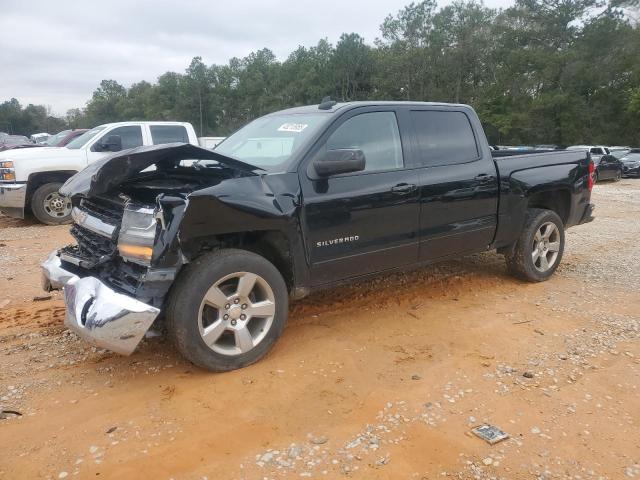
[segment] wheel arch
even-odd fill
[[[283,277],[288,290],[292,292],[296,285],[293,255],[290,240],[284,232],[277,230],[264,230],[262,231],[247,231],[214,235],[192,239],[186,242],[181,242],[181,247],[187,258],[191,261],[205,253],[215,250],[232,248],[249,251],[265,258],[273,264]]]
[[[59,170],[57,171],[50,171],[33,173],[28,177],[26,197],[26,205],[30,208],[31,199],[35,191],[44,184],[58,182],[63,183],[78,172],[73,170]]]
[[[506,229],[506,233],[497,246],[498,253],[509,254],[513,252],[517,239],[525,225],[525,218],[529,209],[543,209],[555,212],[561,219],[564,227],[566,228],[571,216],[571,194],[569,188],[555,188],[553,189],[543,189],[535,191],[531,191],[525,196],[519,200],[512,199],[517,206],[510,219],[511,223],[510,227]]]
[[[534,208],[547,209],[555,212],[561,219],[565,227],[568,222],[571,210],[571,195],[568,189],[557,189],[549,191],[541,191],[532,193],[528,198],[527,209]]]

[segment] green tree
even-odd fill
[[[342,34],[333,53],[331,68],[334,73],[336,94],[343,101],[360,100],[368,98],[372,85],[372,77],[374,69],[374,61],[370,47],[366,45],[363,38],[355,33]]]
[[[180,79],[179,83],[180,103],[183,112],[186,116],[196,128],[200,136],[204,135],[207,118],[207,112],[209,105],[210,85],[209,72],[207,67],[202,61],[201,57],[194,57],[191,62],[185,73]]]
[[[102,80],[99,87],[95,90],[90,100],[87,104],[85,111],[89,122],[94,125],[124,120],[126,117],[123,116],[121,111],[123,104],[126,100],[127,92],[125,88],[114,80]]]
[[[53,117],[46,106],[22,106],[15,98],[0,104],[0,130],[26,134],[68,126],[92,126],[106,122],[137,119],[190,121],[200,135],[226,135],[259,116],[286,107],[315,103],[328,94],[341,101],[373,99],[457,102],[468,103],[477,109],[490,141],[498,144],[583,143],[640,144],[640,27],[640,0],[516,0],[512,7],[502,10],[487,9],[479,0],[457,0],[439,9],[434,0],[424,0],[410,4],[382,21],[380,36],[371,46],[357,33],[344,33],[334,46],[325,38],[312,47],[299,46],[281,63],[269,49],[262,49],[220,65],[206,65],[200,57],[194,57],[184,73],[167,72],[152,83],[141,81],[126,88],[113,80],[103,80],[84,109],[71,109],[63,120]]]

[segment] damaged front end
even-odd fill
[[[65,320],[67,326],[82,337],[98,346],[126,355],[131,354],[159,315],[166,295],[181,267],[186,261],[180,247],[178,231],[191,192],[214,185],[226,179],[254,175],[255,167],[188,144],[173,144],[138,148],[108,157],[91,165],[68,181],[60,191],[73,202],[72,214],[74,221],[70,232],[77,242],[52,253],[43,264],[43,289],[48,290],[63,288],[67,310]],[[181,166],[182,160],[216,160],[216,168],[201,169]]]
[[[97,278],[92,276],[82,278],[65,269],[57,252],[53,252],[42,265],[45,290],[64,288],[65,303],[67,308],[65,319],[66,326],[83,338],[96,345],[124,355],[131,355],[160,312],[160,309],[144,303],[124,294],[119,293]]]

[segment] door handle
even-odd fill
[[[399,195],[411,193],[417,189],[417,186],[414,184],[401,183],[391,188],[391,192]]]
[[[495,180],[495,176],[487,174],[480,174],[475,177],[475,180],[481,183],[490,183],[494,181]]]

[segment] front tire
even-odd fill
[[[551,277],[559,265],[563,255],[565,239],[563,222],[554,211],[543,209],[529,209],[526,214],[524,227],[512,253],[505,256],[508,269],[511,274],[520,279],[532,282],[539,282],[544,281]]]
[[[256,254],[243,250],[227,249],[203,255],[184,268],[171,291],[166,311],[167,327],[174,343],[182,355],[196,365],[214,372],[224,372],[244,367],[254,363],[265,356],[282,333],[288,316],[288,292],[281,274],[271,262]]]
[[[31,197],[31,209],[35,217],[41,222],[48,225],[57,225],[66,224],[71,222],[71,213],[72,205],[70,199],[63,196],[58,192],[63,183],[57,183],[47,183],[38,187]]]
[[[622,171],[620,170],[618,170],[614,178],[614,182],[619,182],[621,180],[622,176]]]

